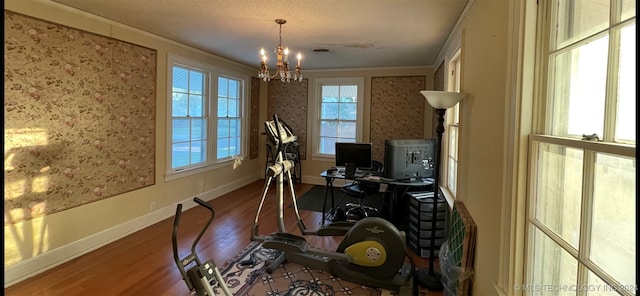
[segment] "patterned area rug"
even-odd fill
[[[397,291],[392,291],[369,287],[349,282],[333,276],[328,272],[308,268],[296,263],[286,263],[281,265],[270,274],[266,271],[265,261],[279,257],[280,251],[262,248],[261,243],[253,242],[240,252],[238,256],[226,264],[221,270],[223,276],[228,287],[234,295],[263,295],[268,296],[283,295],[369,295],[374,296],[397,295]],[[222,289],[216,287],[216,294],[223,295]],[[255,262],[247,266],[246,262]]]

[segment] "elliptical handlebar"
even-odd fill
[[[281,152],[284,146],[283,142],[284,140],[281,133],[280,126],[280,122],[277,114],[273,114],[273,118],[275,127],[276,129],[276,133],[278,137],[278,144],[277,151],[280,152]]]
[[[210,217],[206,223],[203,227],[193,243],[191,249],[192,254],[196,254],[196,246],[208,228],[212,222],[215,216],[215,214],[214,210],[209,204],[197,197],[194,197],[193,201],[204,207],[208,209],[210,213]],[[197,262],[199,264],[201,264],[200,260],[199,260],[196,255]]]
[[[196,196],[193,200],[198,204],[208,209],[210,213],[210,217],[201,230],[192,244],[190,254],[180,259],[178,248],[177,236],[183,205],[179,203],[177,206],[173,224],[172,235],[172,243],[174,260],[180,272],[190,291],[192,291],[196,288],[194,283],[190,277],[186,268],[188,266],[195,262],[196,266],[200,266],[203,264],[196,252],[196,246],[212,222],[215,216],[215,212],[212,206]]]
[[[194,202],[195,202],[208,209],[209,209],[212,214],[212,216],[216,216],[215,215],[213,207],[206,202],[201,199],[197,197],[194,197]]]

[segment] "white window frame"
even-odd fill
[[[460,109],[461,101],[454,106],[448,109],[445,114],[445,134],[443,135],[442,162],[440,166],[443,170],[441,175],[443,181],[440,185],[447,197],[452,201],[456,199],[458,182],[458,170],[460,129]],[[460,92],[461,60],[461,50],[459,47],[448,61],[445,68],[446,78],[446,90],[453,92]],[[456,139],[457,147],[451,147],[450,142],[453,130],[456,130]],[[453,172],[453,178],[450,177]]]
[[[363,130],[364,126],[363,122],[364,112],[364,77],[339,77],[337,78],[317,78],[313,79],[313,87],[311,91],[310,89],[312,101],[309,114],[314,115],[309,117],[310,124],[312,128],[312,151],[311,155],[313,160],[328,161],[332,161],[336,157],[332,154],[320,154],[320,119],[322,92],[322,86],[327,85],[356,85],[358,89],[357,98],[356,137],[356,142],[363,142]]]
[[[248,133],[249,119],[247,113],[249,103],[248,76],[216,66],[169,53],[167,57],[167,100],[166,123],[166,140],[165,179],[168,181],[204,172],[222,167],[233,165],[237,158],[245,158],[248,152]],[[206,74],[207,78],[205,84],[205,105],[207,114],[204,115],[208,122],[207,131],[207,158],[205,162],[197,165],[183,167],[175,169],[172,168],[172,101],[173,69],[174,66],[180,66],[200,71]],[[218,81],[219,76],[240,81],[240,105],[239,110],[241,118],[241,151],[238,155],[217,160],[217,117]]]
[[[528,185],[526,230],[525,243],[527,249],[524,265],[524,282],[516,282],[518,291],[524,295],[537,295],[544,286],[533,284],[532,271],[534,251],[534,230],[576,261],[577,266],[575,282],[563,283],[543,283],[549,286],[571,288],[572,286],[603,290],[605,286],[593,284],[587,276],[590,272],[602,279],[598,280],[611,286],[624,285],[627,289],[630,284],[637,289],[636,283],[618,283],[594,262],[590,260],[589,254],[591,235],[592,208],[594,201],[594,192],[593,185],[596,168],[595,155],[599,153],[636,159],[635,143],[615,143],[614,135],[615,108],[610,107],[615,104],[608,98],[604,112],[610,117],[605,124],[604,135],[600,135],[601,142],[586,141],[574,136],[554,136],[549,122],[551,103],[544,100],[553,97],[551,89],[553,85],[549,68],[549,60],[551,55],[548,41],[554,39],[549,28],[555,16],[553,12],[554,0],[540,1],[538,12],[539,28],[546,28],[539,31],[537,48],[540,53],[536,62],[540,71],[537,93],[540,97],[536,103],[534,113],[533,133],[529,137],[529,162]],[[538,169],[537,156],[539,147],[548,144],[583,152],[581,195],[582,202],[579,216],[579,243],[577,248],[574,247],[542,222],[536,219],[536,190],[537,184],[536,173]],[[619,50],[613,47],[620,35],[617,30],[624,25],[617,23],[598,33],[609,32],[609,61],[607,81],[607,96],[616,97],[610,88],[615,87],[617,72],[617,57],[614,53]],[[636,295],[636,290],[622,289],[620,295]],[[621,3],[611,0],[611,12]],[[586,291],[577,290],[576,295],[586,295]],[[635,23],[635,16],[623,23]],[[609,18],[616,19],[615,13],[610,13]],[[580,40],[574,46],[581,46]]]
[[[238,98],[239,104],[237,117],[231,117],[239,119],[240,125],[240,150],[237,154],[221,158],[217,158],[217,150],[216,153],[216,162],[222,162],[246,155],[246,148],[245,150],[246,143],[243,142],[242,139],[245,134],[243,129],[246,125],[243,121],[243,114],[242,110],[244,105],[245,105],[243,99],[247,97],[244,91],[244,80],[234,77],[227,75],[220,74],[222,75],[218,75],[216,81],[222,78],[229,80],[234,80],[238,82]],[[216,109],[215,117],[216,119],[216,124],[223,117],[219,117]],[[214,148],[218,147],[217,142],[220,138],[216,134],[216,144]],[[216,97],[216,108],[218,105],[217,99],[220,99],[219,93]],[[233,99],[227,96],[226,99]],[[223,118],[229,118],[228,116]],[[216,131],[218,130],[216,125]],[[229,139],[232,137],[228,137]]]

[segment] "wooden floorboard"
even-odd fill
[[[166,295],[171,296],[188,294],[188,290],[173,260],[171,237],[173,217],[164,220],[52,269],[4,289],[4,295],[11,296],[38,295]],[[212,258],[221,267],[251,241],[250,234],[256,211],[265,182],[259,180],[239,189],[209,201],[216,213],[214,221],[199,243],[196,251],[203,261]],[[188,254],[192,243],[209,216],[207,210],[202,207],[196,207],[182,212],[178,238],[181,255]],[[261,235],[277,231],[275,192],[273,185],[268,193],[259,222]],[[342,237],[328,237],[306,236],[312,246],[330,250],[335,249]],[[300,234],[292,208],[286,207],[291,202],[285,202],[285,224],[289,233]],[[300,214],[307,227],[314,229],[320,225],[321,213],[301,210]],[[296,196],[300,196],[315,185],[307,184],[296,184]],[[411,253],[418,267],[428,267],[428,260]],[[430,296],[443,295],[438,292],[429,292]]]

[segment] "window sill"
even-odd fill
[[[234,164],[234,160],[233,159],[222,162],[213,164],[206,165],[199,167],[184,169],[185,170],[167,172],[165,175],[165,182],[171,181],[191,176],[214,170],[225,167],[230,166]]]

